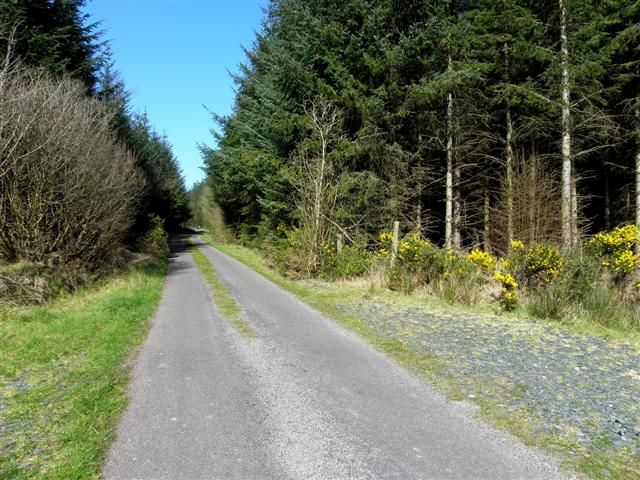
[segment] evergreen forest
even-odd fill
[[[638,101],[640,62],[640,2],[628,0],[596,1],[585,0],[371,1],[273,0],[265,13],[263,28],[247,53],[248,60],[235,78],[237,93],[233,114],[216,118],[218,147],[204,149],[208,184],[231,232],[246,240],[269,238],[279,228],[308,230],[310,255],[341,232],[348,241],[373,238],[399,220],[401,233],[414,232],[436,244],[457,250],[477,248],[506,256],[513,240],[559,245],[566,251],[594,233],[623,224],[640,223],[640,146],[640,105]]]

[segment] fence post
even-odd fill
[[[337,254],[340,254],[342,252],[343,244],[343,235],[342,233],[338,233],[336,239],[336,248]]]
[[[391,264],[393,265],[396,259],[398,253],[399,235],[399,221],[394,221],[393,226],[392,244],[391,257]]]

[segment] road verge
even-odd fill
[[[129,377],[126,361],[145,336],[149,319],[155,311],[160,298],[166,272],[166,261],[156,261],[133,266],[123,273],[37,308],[0,308],[0,342],[2,346],[2,360],[0,364],[0,431],[2,439],[0,451],[0,477],[19,480],[29,478],[98,478],[106,452],[115,436],[116,424],[127,403],[127,388]]]

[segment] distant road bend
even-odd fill
[[[199,241],[198,245],[214,265],[221,280],[229,286],[249,322],[259,332],[259,339],[248,340],[237,334],[217,312],[203,277],[183,243],[177,240],[161,304],[134,367],[129,406],[119,426],[117,438],[107,458],[103,474],[105,479],[223,479],[368,479],[488,479],[565,479],[554,462],[474,419],[463,405],[451,402],[395,365],[353,334],[349,333],[245,266]]]

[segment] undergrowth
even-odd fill
[[[289,230],[282,226],[266,238],[260,248],[268,265],[290,279],[319,278],[330,281],[379,278],[385,288],[407,294],[418,292],[436,297],[451,305],[475,306],[485,303],[494,305],[504,311],[516,311],[537,318],[575,324],[587,323],[640,335],[640,312],[637,307],[640,296],[640,258],[634,252],[640,241],[640,233],[634,225],[621,227],[597,235],[591,240],[566,253],[549,244],[528,244],[513,240],[509,255],[500,259],[478,248],[465,252],[439,247],[413,232],[399,239],[396,253],[393,248],[391,232],[382,232],[375,241],[358,238],[345,246],[326,241],[320,243],[319,263],[316,270],[310,271],[305,248],[297,229]]]

